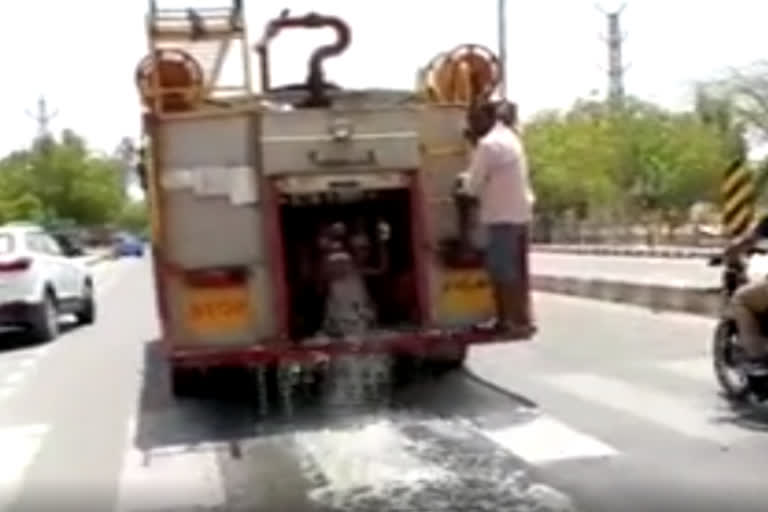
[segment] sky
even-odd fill
[[[54,132],[70,127],[85,137],[94,150],[112,152],[122,136],[138,137],[140,110],[134,79],[135,66],[147,52],[144,18],[149,0],[5,0],[0,21],[0,45],[5,63],[3,93],[0,97],[0,155],[27,145],[36,132],[36,122],[28,115],[35,112],[38,97],[44,95],[56,116],[50,124]],[[328,78],[346,87],[381,87],[412,88],[418,68],[424,66],[434,55],[463,43],[478,43],[497,49],[496,0],[391,0],[375,2],[371,0],[245,0],[251,40],[258,38],[266,22],[288,6],[296,15],[311,11],[342,16],[352,26],[352,46],[342,55],[326,62]],[[768,12],[766,0],[628,0],[621,19],[625,34],[626,92],[674,108],[686,108],[695,81],[722,76],[730,67],[746,65],[765,56],[768,34],[764,27]],[[543,108],[567,108],[576,98],[605,93],[607,79],[606,21],[594,0],[507,0],[508,96],[518,102],[524,118]],[[321,31],[305,32],[282,32],[272,47],[273,84],[303,81],[309,52],[332,36]],[[225,0],[157,0],[159,7],[227,5]],[[614,0],[602,0],[602,8],[612,11],[622,5]]]

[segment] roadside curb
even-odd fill
[[[623,247],[594,245],[593,246],[544,244],[535,244],[533,247],[533,252],[567,254],[592,255],[619,256],[646,257],[651,258],[709,258],[720,253],[722,249],[712,248],[675,248]]]
[[[601,279],[588,279],[556,276],[534,275],[532,279],[533,289],[542,292],[581,297],[605,301],[646,307],[656,311],[673,311],[710,316],[718,316],[720,307],[720,296],[717,288],[700,288],[616,281]]]

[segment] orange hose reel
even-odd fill
[[[137,66],[135,78],[143,104],[151,110],[156,110],[159,95],[160,110],[168,112],[174,112],[185,111],[193,109],[202,101],[203,95],[204,73],[198,62],[190,54],[178,49],[161,49],[152,54],[145,56]]]
[[[483,98],[488,98],[495,90],[501,81],[500,63],[495,54],[485,47],[473,44],[462,44],[451,51],[439,55],[432,60],[427,67],[424,77],[424,83],[429,99],[434,102],[444,103],[469,104]]]

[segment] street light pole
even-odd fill
[[[507,14],[506,5],[506,0],[497,0],[497,6],[498,10],[497,14],[498,32],[498,54],[500,65],[500,94],[502,99],[506,99],[507,93],[507,44],[506,21]]]

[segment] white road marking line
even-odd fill
[[[18,370],[4,377],[2,380],[5,384],[10,385],[16,384],[24,378],[27,372],[23,370]]]
[[[27,469],[41,447],[44,437],[50,429],[48,425],[27,425],[29,426],[13,427],[0,429],[0,510],[4,510],[14,502],[21,487]]]
[[[714,383],[715,381],[712,358],[710,357],[699,357],[690,359],[667,361],[657,364],[656,367],[663,370],[691,380]]]
[[[0,366],[5,366],[16,365],[27,366],[34,365],[40,358],[45,356],[49,352],[50,348],[48,345],[43,347],[39,347],[9,352],[0,352]]]
[[[413,456],[407,447],[410,442],[391,422],[383,421],[347,430],[341,430],[297,433],[294,437],[297,447],[304,457],[310,459],[304,469],[308,472],[319,470],[327,484],[320,489],[313,490],[311,494],[312,498],[332,501],[355,489],[375,494],[393,483],[416,485],[420,482],[450,479],[452,474],[439,467],[425,462]]]
[[[109,265],[108,270],[103,271],[100,276],[96,276],[96,282],[95,284],[97,296],[105,294],[121,280],[123,276],[127,271],[135,262],[116,262]]]
[[[19,362],[18,365],[22,368],[27,368],[27,369],[33,366],[38,363],[38,359],[40,358],[42,354],[39,354],[33,357],[26,358]]]
[[[223,480],[217,461],[216,451],[197,449],[181,453],[144,452],[134,447],[136,424],[134,419],[129,424],[129,437],[120,479],[120,486],[115,510],[120,512],[183,509],[202,509],[224,506],[226,499]]]
[[[6,375],[18,370],[18,369],[23,367],[21,363],[22,361],[11,359],[5,360],[0,357],[0,380],[4,379],[2,375]]]
[[[7,375],[0,375],[0,400],[6,399],[17,389],[20,382],[27,377],[33,368],[39,361],[44,356],[48,353],[47,347],[45,350],[37,349],[26,352],[20,357],[0,358],[0,368],[9,372]]]
[[[589,374],[570,374],[564,375],[543,377],[544,381],[563,392],[580,399],[623,412],[648,422],[677,432],[683,435],[717,443],[729,443],[746,438],[751,435],[748,431],[731,423],[718,423],[718,418],[711,418],[713,411],[711,407],[703,403],[699,405],[670,397],[668,392],[652,390],[639,385],[630,384],[620,380]]]
[[[483,435],[510,452],[527,462],[534,465],[550,463],[566,460],[613,457],[619,455],[618,451],[597,439],[576,430],[552,418],[540,416],[532,420],[521,424],[493,430],[479,430]]]

